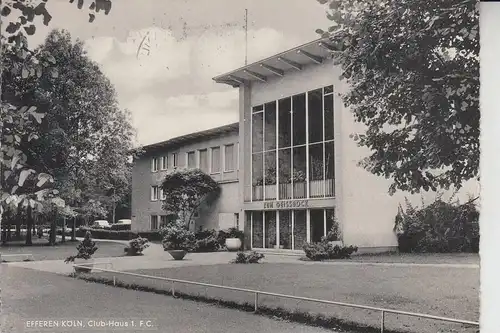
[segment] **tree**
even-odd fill
[[[39,199],[53,198],[58,192],[45,189],[36,191],[38,193],[29,192],[16,196],[16,191],[22,188],[27,178],[34,180],[37,189],[54,179],[49,175],[28,167],[25,163],[27,159],[25,152],[19,149],[20,133],[30,141],[37,138],[37,129],[36,125],[42,122],[44,114],[36,111],[36,106],[26,105],[21,106],[5,102],[2,98],[0,106],[0,227],[1,225],[4,207],[9,205],[13,201],[20,201],[32,208],[37,204],[34,198]],[[49,64],[54,62],[50,54],[39,54],[29,49],[26,35],[32,35],[36,32],[35,18],[42,17],[44,25],[48,25],[52,18],[45,6],[47,0],[38,1],[18,1],[14,0],[2,2],[0,13],[3,21],[10,21],[5,30],[3,28],[0,42],[2,61],[0,68],[0,88],[4,91],[3,78],[5,74],[23,79],[43,74]],[[111,0],[94,0],[89,7],[89,21],[92,22],[95,18],[95,12],[103,11],[107,15],[111,8]],[[83,8],[84,0],[78,0],[77,5],[79,9]],[[9,67],[4,61],[6,54],[11,62]],[[57,76],[57,72],[52,71],[50,75]],[[16,21],[14,12],[18,14]],[[71,4],[75,0],[69,0]]]
[[[27,101],[45,114],[45,120],[39,128],[38,139],[34,142],[29,142],[21,137],[21,146],[27,155],[27,164],[32,166],[34,170],[41,170],[57,178],[54,186],[59,192],[61,197],[72,206],[84,208],[89,199],[98,200],[110,207],[123,196],[128,186],[131,170],[129,159],[134,131],[131,125],[129,112],[119,108],[114,88],[95,63],[87,57],[81,41],[72,42],[70,34],[64,31],[54,30],[47,36],[45,43],[36,50],[42,54],[50,54],[55,60],[54,64],[48,67],[48,74],[43,74],[20,81],[6,75],[4,80],[7,84],[3,92],[4,99],[14,104],[21,104]],[[107,199],[103,189],[113,187],[113,196]],[[57,73],[57,78],[50,74],[52,70]]]
[[[373,153],[360,163],[365,168],[376,175],[392,178],[390,193],[400,190],[413,192],[461,187],[464,181],[478,178],[479,152],[479,23],[478,1],[470,0],[444,0],[440,1],[422,0],[407,1],[403,0],[318,0],[331,8],[327,16],[334,23],[327,31],[317,30],[324,36],[330,36],[335,61],[342,67],[342,76],[350,85],[342,100],[352,111],[356,120],[368,126],[364,133],[352,135],[359,145],[369,148]]]
[[[220,192],[220,185],[211,177],[199,169],[179,169],[167,174],[162,183],[161,188],[165,197],[163,201],[163,209],[169,213],[177,216],[186,227],[188,227],[196,210],[204,203],[209,204],[217,198]]]

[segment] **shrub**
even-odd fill
[[[78,258],[87,260],[91,258],[93,254],[97,251],[98,247],[97,247],[95,242],[92,240],[92,236],[90,231],[87,231],[84,238],[79,244],[77,247],[78,253],[74,256],[70,256],[65,259],[65,263],[74,262],[74,260]]]
[[[128,253],[128,254],[133,255],[138,255],[142,254],[143,250],[149,247],[149,243],[148,239],[144,238],[143,238],[139,236],[129,242]]]
[[[308,243],[304,244],[303,248],[307,258],[314,261],[318,261],[336,259],[346,259],[350,258],[353,253],[357,252],[358,248],[355,246],[345,246],[333,245],[328,242],[322,241],[324,242],[312,243]]]
[[[194,233],[190,231],[185,227],[177,222],[162,228],[160,232],[163,238],[162,243],[165,250],[178,250],[191,251],[196,248],[196,241]]]
[[[241,263],[246,264],[257,263],[262,259],[265,257],[264,254],[256,252],[257,251],[252,251],[248,253],[242,252],[238,252],[235,259],[230,263]]]
[[[217,231],[212,229],[213,230],[205,230],[199,231],[195,233],[196,245],[194,251],[197,252],[214,252],[218,251],[220,247],[219,242],[217,236]]]
[[[429,252],[433,253],[456,252],[478,252],[479,248],[479,212],[476,207],[473,200],[464,204],[445,202],[439,197],[430,205],[419,207],[413,207],[407,199],[406,202],[406,210],[400,206],[395,219],[395,225],[394,229],[398,237],[398,244],[400,252],[418,252],[422,253]]]

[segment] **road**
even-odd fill
[[[59,275],[4,265],[0,265],[0,285],[2,292],[2,311],[0,315],[1,333],[68,332],[177,332],[195,333],[210,332],[274,332],[321,333],[332,332],[323,329],[286,322],[235,310],[138,291],[126,290],[82,281]],[[103,321],[106,327],[96,328]],[[67,328],[72,324],[78,328]],[[35,325],[48,328],[34,328]],[[109,325],[116,325],[113,330]]]

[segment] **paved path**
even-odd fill
[[[62,276],[4,265],[0,265],[2,297],[2,311],[0,315],[0,331],[7,333],[33,333],[37,332],[56,333],[79,332],[83,333],[104,332],[118,332],[122,333],[139,332],[176,332],[195,333],[228,332],[241,333],[260,332],[321,333],[332,332],[323,329],[275,320],[245,312],[189,301],[176,299],[166,296],[116,288],[97,284],[90,284],[83,281]],[[60,323],[64,320],[81,320],[85,327],[80,329],[56,328],[35,329],[26,327],[28,320],[53,320]],[[129,328],[101,329],[89,327],[89,320],[106,322],[113,320],[131,325],[133,319],[136,325],[135,329]],[[140,321],[152,320],[153,330],[139,329]]]

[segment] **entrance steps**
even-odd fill
[[[305,255],[304,251],[300,250],[296,250],[276,249],[252,249],[252,251],[254,251],[265,254],[266,255],[272,255],[287,256],[302,257]]]

